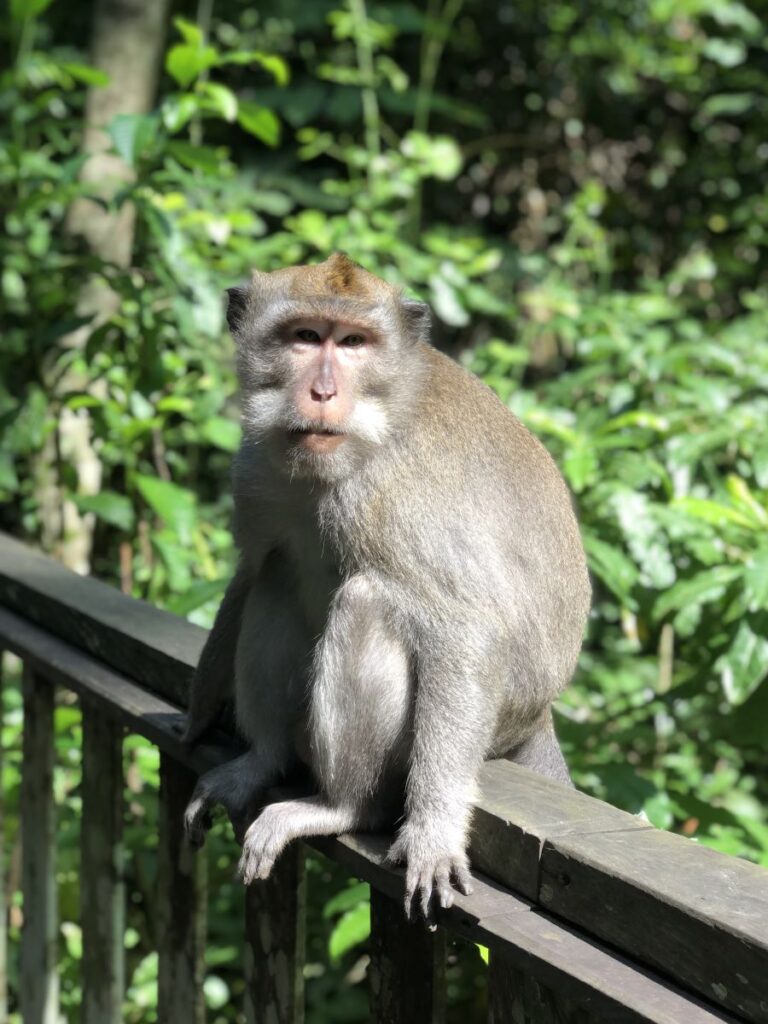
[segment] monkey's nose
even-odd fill
[[[310,388],[310,395],[313,401],[318,402],[326,402],[333,398],[337,392],[335,385],[331,382],[317,382]]]

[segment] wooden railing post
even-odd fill
[[[296,842],[281,855],[268,880],[252,883],[245,892],[246,984],[246,1019],[252,1024],[268,1021],[272,1024],[302,1024],[304,1017],[304,981],[306,890],[304,851],[303,844]]]
[[[25,665],[23,680],[24,726],[21,802],[22,809],[22,849],[23,927],[21,957],[21,1005],[24,1024],[56,1024],[58,1017],[57,934],[57,894],[55,880],[55,827],[53,794],[54,738],[54,687]]]
[[[205,1003],[203,990],[206,925],[206,851],[195,852],[184,839],[183,820],[184,812],[196,782],[196,774],[161,752],[160,769],[160,858],[158,875],[159,887],[158,899],[160,916],[158,1005],[158,1020],[166,1024],[205,1024]]]
[[[515,966],[507,951],[497,950],[490,953],[488,984],[488,1024],[596,1024],[598,1018],[591,1016],[586,1010],[576,1007],[567,999],[540,984],[534,977]]]
[[[406,920],[402,903],[372,888],[371,893],[370,983],[371,1021],[375,1024],[441,1024],[445,1014],[445,977],[446,946],[444,930],[430,932],[421,921],[411,922]]]
[[[122,729],[87,705],[83,709],[81,864],[81,911],[83,935],[83,989],[82,1024],[119,1024],[122,1018],[121,1008],[124,991],[124,933],[125,915],[122,834],[123,800]]]

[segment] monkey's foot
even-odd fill
[[[193,847],[198,848],[204,844],[206,832],[211,828],[213,807],[221,804],[229,816],[239,842],[248,823],[252,822],[258,806],[262,803],[265,787],[250,752],[211,770],[199,778],[185,813],[184,827],[187,840]]]
[[[246,831],[243,841],[243,846],[238,868],[238,873],[245,885],[249,885],[256,880],[268,878],[277,858],[293,837],[290,825],[294,816],[290,802],[272,804],[266,807]]]
[[[314,836],[340,834],[348,831],[360,824],[360,817],[354,808],[327,804],[321,796],[315,795],[273,803],[267,806],[250,826],[245,834],[239,866],[239,875],[247,885],[258,879],[267,879],[277,858],[292,840]]]
[[[436,900],[443,909],[453,905],[456,890],[468,896],[473,891],[468,859],[463,850],[452,852],[411,840],[406,832],[402,831],[388,852],[387,859],[393,863],[406,863],[406,880],[404,902],[406,916],[411,920],[421,916],[433,931],[436,926],[434,920],[434,906]]]

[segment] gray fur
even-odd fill
[[[238,728],[253,751],[198,787],[187,817],[188,833],[199,842],[212,803],[221,800],[239,817],[300,758],[309,764],[319,789],[316,797],[268,806],[245,833],[240,871],[247,882],[266,875],[285,844],[297,837],[400,825],[390,856],[407,864],[407,907],[417,904],[428,917],[433,897],[449,906],[454,887],[469,888],[466,843],[478,769],[484,758],[506,756],[565,781],[569,778],[552,727],[550,705],[572,676],[589,607],[589,586],[582,546],[566,487],[548,453],[483,384],[420,338],[428,318],[420,304],[407,304],[382,281],[371,322],[378,344],[353,384],[358,401],[344,445],[330,454],[294,459],[284,438],[295,422],[290,401],[290,355],[278,345],[283,315],[294,317],[301,302],[316,316],[361,318],[360,300],[335,297],[270,294],[272,275],[257,275],[246,314],[235,319],[243,397],[244,443],[235,463],[236,537],[243,559],[205,649],[193,696],[189,738],[199,736],[216,701],[198,693],[234,670]],[[239,636],[233,667],[233,629]]]

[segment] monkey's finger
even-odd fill
[[[421,915],[423,919],[430,931],[434,931],[436,927],[434,916],[433,901],[435,894],[433,870],[422,871],[419,887],[420,905]]]
[[[415,906],[416,900],[416,894],[419,887],[420,878],[418,870],[414,867],[408,865],[406,872],[406,877],[404,899],[404,906],[406,917],[411,921],[415,920],[416,914]]]
[[[449,863],[444,861],[440,863],[435,871],[435,883],[439,897],[440,906],[445,909],[451,907],[454,902],[454,891],[451,885],[451,872]]]
[[[456,887],[465,895],[471,895],[473,888],[472,877],[467,864],[458,860],[453,862],[453,873],[455,880]]]

